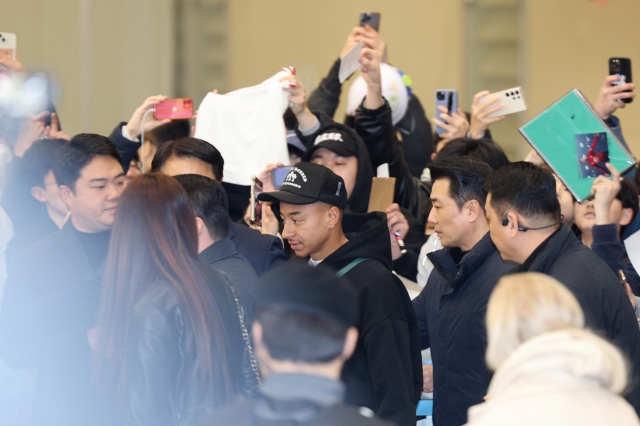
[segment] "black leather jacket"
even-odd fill
[[[165,282],[157,282],[136,304],[131,316],[131,345],[127,360],[127,381],[122,400],[120,425],[169,425],[173,426],[192,425],[201,416],[228,402],[223,382],[215,377],[220,377],[221,371],[214,372],[214,382],[201,386],[199,379],[199,365],[185,361],[183,350],[194,342],[185,336],[183,314],[174,290]],[[225,368],[230,376],[233,394],[241,394],[243,380],[242,357],[245,346],[240,329],[239,319],[233,295],[224,277],[214,270],[205,270],[206,275],[218,307],[225,332],[225,348],[213,348],[214,351],[225,350],[226,362]]]

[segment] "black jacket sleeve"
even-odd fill
[[[422,350],[430,348],[430,340],[428,331],[428,327],[426,315],[427,292],[425,291],[427,287],[425,286],[419,295],[412,301],[415,312],[420,334],[420,344]]]
[[[327,76],[322,80],[320,84],[310,95],[307,101],[307,104],[310,110],[316,111],[320,111],[326,114],[330,117],[333,117],[338,106],[340,98],[342,85],[339,80],[340,59],[337,59],[332,66]]]
[[[593,236],[592,250],[617,274],[619,270],[622,270],[626,277],[627,281],[630,285],[634,294],[640,294],[640,277],[637,272],[629,261],[623,261],[626,256],[626,251],[622,242],[617,236],[617,224],[610,224],[606,225],[593,225]]]
[[[366,109],[363,102],[357,110],[355,118],[355,130],[363,140],[369,152],[372,165],[374,169],[384,163],[388,163],[390,176],[396,178],[396,183],[394,201],[407,210],[415,217],[419,217],[420,201],[420,182],[412,176],[406,163],[392,123],[390,106],[386,100],[383,106],[375,110]]]
[[[122,160],[122,166],[125,173],[127,172],[132,159],[134,158],[137,151],[140,146],[140,142],[129,140],[122,135],[122,127],[127,124],[124,121],[115,128],[109,137],[110,141],[114,144],[120,155]]]

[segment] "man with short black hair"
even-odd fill
[[[359,318],[356,322],[360,335],[353,357],[346,363],[341,377],[347,386],[346,401],[353,405],[368,407],[381,417],[393,421],[399,426],[415,426],[415,408],[422,388],[421,361],[415,315],[406,289],[398,277],[391,272],[391,247],[385,214],[380,212],[365,214],[343,214],[347,204],[347,193],[344,180],[324,165],[309,163],[298,163],[288,174],[279,191],[262,193],[258,197],[261,201],[274,202],[274,208],[284,220],[283,238],[287,239],[296,256],[307,260],[309,265],[328,269],[339,276],[344,276],[358,293]]]
[[[358,339],[358,332],[355,326],[358,321],[357,295],[349,283],[338,277],[331,271],[322,269],[315,270],[303,264],[289,263],[267,273],[262,279],[258,294],[256,319],[253,325],[255,348],[265,379],[260,394],[253,398],[233,403],[209,415],[200,422],[200,426],[217,425],[253,426],[264,425],[385,425],[389,424],[375,418],[370,410],[344,405],[345,385],[339,381],[344,363],[353,355]]]
[[[423,366],[425,391],[434,393],[433,424],[437,426],[457,426],[467,423],[467,409],[482,402],[488,388],[490,375],[484,360],[487,344],[487,339],[484,321],[489,297],[499,278],[514,267],[503,262],[490,237],[484,209],[486,194],[483,189],[484,180],[493,170],[485,163],[469,156],[457,156],[437,160],[428,165],[433,181],[431,196],[433,206],[429,218],[444,248],[427,254],[434,267],[423,290],[413,302],[420,329],[421,349],[431,348],[432,364]]]
[[[247,312],[248,323],[253,317],[253,310],[258,278],[256,274],[246,258],[238,253],[228,236],[231,221],[228,212],[228,202],[227,195],[220,183],[204,176],[192,174],[175,176],[176,180],[183,186],[190,200],[196,216],[196,225],[198,233],[198,250],[200,260],[228,276],[233,284],[238,290]]]
[[[106,137],[93,134],[79,134],[59,151],[53,170],[62,199],[69,208],[72,215],[64,227],[16,254],[8,265],[8,275],[0,316],[4,330],[6,318],[27,304],[83,279],[101,267],[106,259],[110,236],[120,196],[124,187],[124,173],[118,152]],[[0,356],[13,368],[37,368],[38,379],[33,406],[33,425],[78,425],[87,423],[86,413],[95,411],[96,404],[100,402],[90,386],[92,352],[86,340],[86,329],[80,333],[66,333],[60,336],[45,336],[43,340],[26,345],[16,344],[23,336],[4,337],[0,345]]]
[[[156,153],[152,165],[152,171],[164,173],[173,176],[187,174],[195,174],[204,176],[222,183],[226,191],[230,188],[222,182],[223,176],[224,160],[219,152],[212,144],[197,138],[186,137],[165,143]],[[281,240],[276,237],[263,234],[246,226],[232,222],[229,231],[229,238],[238,252],[244,256],[251,265],[258,276],[275,265],[286,262],[288,258],[284,252]],[[248,192],[244,204],[249,198]]]
[[[531,163],[525,162],[516,162],[503,167],[489,176],[485,183],[487,193],[486,208],[491,236],[503,259],[520,264],[519,271],[541,272],[554,277],[568,288],[575,295],[583,310],[587,327],[603,334],[621,349],[631,364],[630,388],[627,399],[640,414],[640,336],[635,313],[619,280],[610,268],[595,253],[578,241],[572,231],[562,223],[559,201],[556,192],[556,183],[552,174]]]

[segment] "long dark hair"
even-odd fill
[[[99,336],[94,357],[96,378],[101,379],[105,376],[118,376],[118,387],[121,391],[127,382],[127,349],[134,343],[129,341],[130,320],[134,306],[151,286],[161,281],[168,283],[176,295],[184,320],[185,345],[182,349],[187,362],[199,366],[201,385],[206,386],[216,380],[218,389],[226,389],[226,395],[220,395],[226,400],[231,394],[224,340],[224,331],[219,310],[198,265],[197,238],[195,216],[186,193],[180,184],[169,176],[159,173],[151,173],[138,176],[129,184],[121,196],[112,233],[105,269],[100,306],[97,321]],[[110,374],[101,374],[107,369]]]

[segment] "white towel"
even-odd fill
[[[288,165],[289,159],[284,124],[282,116],[288,105],[289,93],[281,90],[285,87],[289,87],[288,82],[279,83],[280,78],[295,74],[295,68],[287,67],[257,86],[245,88],[222,95],[210,93],[204,98],[198,110],[195,136],[212,144],[219,150],[224,160],[224,181],[234,184],[247,186],[251,184],[251,176],[260,172],[266,164],[281,162]]]

